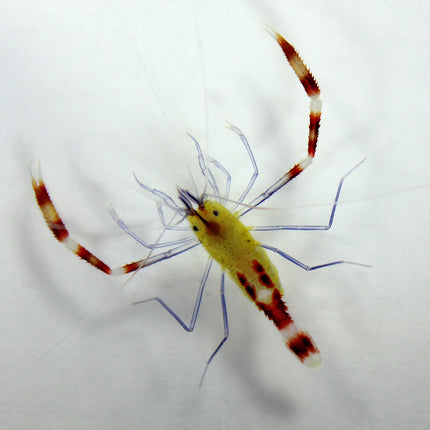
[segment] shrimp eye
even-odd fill
[[[197,226],[193,226],[192,228],[194,231],[198,231],[199,230]]]
[[[219,212],[216,210],[214,210],[213,213],[216,217],[217,216],[219,215]]]

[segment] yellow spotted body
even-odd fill
[[[239,219],[237,213],[232,213],[221,204],[212,200],[205,200],[188,218],[194,232],[211,257],[217,261],[248,298],[252,299],[252,294],[246,290],[246,286],[240,280],[238,274],[243,274],[249,282],[255,289],[255,296],[261,298],[265,303],[270,296],[275,286],[282,296],[282,288],[280,284],[277,270],[268,257],[266,251],[260,247],[260,243],[252,237],[249,227],[245,226]],[[264,272],[270,280],[269,287],[259,279]],[[264,271],[256,272],[256,261],[263,267]]]
[[[252,236],[249,229],[240,221],[236,213],[232,213],[221,204],[210,199],[199,203],[196,209],[189,207],[189,214],[187,218],[196,236],[212,258],[216,260],[247,297],[255,303],[275,325],[279,329],[285,340],[286,345],[301,362],[311,367],[318,366],[321,361],[318,348],[309,334],[296,326],[288,311],[286,304],[282,299],[283,293],[277,270],[268,257],[265,251]]]

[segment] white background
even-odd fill
[[[0,19],[1,254],[0,323],[0,427],[9,429],[230,428],[370,429],[425,428],[430,419],[429,400],[429,182],[429,6],[427,2],[258,1],[25,1],[2,1]],[[30,160],[39,160],[50,192],[72,235],[113,267],[145,256],[146,250],[122,233],[112,221],[106,208],[111,201],[123,218],[141,235],[154,241],[161,230],[153,201],[135,185],[133,171],[142,181],[176,196],[175,185],[192,189],[189,171],[199,179],[195,150],[186,132],[196,137],[206,151],[220,160],[233,174],[232,198],[240,196],[252,169],[238,138],[224,127],[226,118],[245,130],[261,170],[251,197],[261,192],[305,154],[309,101],[273,39],[261,27],[265,21],[294,44],[319,81],[324,102],[320,139],[314,165],[265,204],[274,210],[252,212],[243,219],[247,224],[325,223],[339,178],[364,157],[368,160],[346,180],[334,227],[328,232],[272,232],[256,235],[259,240],[271,244],[312,265],[343,258],[374,265],[372,269],[343,265],[309,273],[274,255],[286,293],[286,300],[299,325],[309,329],[322,351],[323,366],[315,370],[302,367],[286,349],[274,326],[228,281],[226,288],[231,337],[210,367],[201,390],[198,384],[205,362],[222,337],[218,266],[210,276],[195,333],[187,334],[157,304],[131,306],[132,301],[160,295],[185,319],[189,318],[206,257],[202,248],[144,270],[125,285],[122,279],[108,277],[80,261],[52,238],[35,203],[28,171]]]

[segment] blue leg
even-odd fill
[[[188,226],[184,227],[180,227],[179,225],[186,217],[186,215],[184,216],[178,221],[173,225],[172,224],[172,220],[168,223],[166,222],[163,209],[162,202],[158,202],[157,205],[157,211],[161,222],[165,230],[176,231],[185,231],[189,232],[190,227]]]
[[[340,260],[314,266],[309,266],[299,261],[293,257],[278,249],[274,247],[268,245],[260,244],[260,246],[276,253],[305,270],[307,271],[311,271],[330,266],[342,264],[349,264],[361,266],[366,267],[373,267],[366,264],[348,261],[344,260]]]
[[[316,230],[328,230],[332,225],[334,218],[340,194],[343,183],[346,177],[360,165],[366,160],[364,159],[355,166],[344,175],[341,179],[338,186],[332,208],[328,223],[325,225],[288,225],[266,226],[261,226],[253,228],[253,231],[263,231],[286,230],[305,230],[309,231]]]
[[[157,198],[166,206],[175,211],[180,211],[184,209],[180,207],[179,207],[171,197],[165,193],[157,189],[149,187],[149,186],[141,182],[140,182],[135,173],[134,172],[134,177],[139,186],[141,187],[152,194]]]
[[[224,202],[226,197],[227,198],[228,198],[230,190],[231,182],[231,175],[227,169],[217,160],[211,157],[207,157],[208,161],[210,162],[219,170],[226,176],[226,184],[224,193],[222,197],[221,196],[221,201]]]
[[[219,190],[215,179],[211,171],[207,166],[200,146],[198,142],[192,135],[188,133],[189,137],[194,141],[198,155],[198,160],[200,169],[202,174],[205,178],[206,179],[208,184],[212,189],[217,196],[220,196]]]
[[[222,309],[224,329],[224,336],[220,343],[214,351],[210,357],[207,362],[200,381],[199,388],[201,387],[208,368],[211,362],[215,356],[219,351],[228,338],[229,336],[228,318],[224,290],[224,284],[225,272],[222,272],[221,279],[220,290],[220,294]]]
[[[182,328],[188,332],[190,332],[194,330],[195,325],[198,315],[204,289],[212,264],[213,260],[211,258],[207,264],[204,271],[199,288],[196,299],[190,323],[187,325],[160,297],[155,297],[133,303],[134,304],[140,304],[149,302],[153,301],[157,301],[176,321],[180,324]]]
[[[110,206],[109,212],[114,221],[118,224],[119,227],[135,240],[143,246],[150,249],[161,248],[179,245],[191,244],[191,243],[196,241],[195,237],[189,237],[167,242],[163,242],[149,243],[145,241],[130,229],[126,223],[120,218],[114,208]],[[187,227],[188,232],[190,227]]]
[[[255,159],[248,141],[242,130],[227,120],[228,126],[232,131],[238,135],[242,142],[248,154],[250,160],[253,167],[253,173],[249,182],[242,194],[237,201],[240,203],[242,203],[251,189],[259,173],[257,165]],[[232,210],[233,213],[239,205],[236,205]]]

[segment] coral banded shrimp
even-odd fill
[[[237,200],[230,200],[228,195],[232,176],[217,160],[205,158],[197,140],[190,136],[196,147],[200,169],[210,191],[197,195],[178,187],[178,202],[163,192],[142,183],[136,178],[137,183],[157,199],[158,212],[163,228],[158,240],[154,243],[147,243],[130,229],[112,207],[109,211],[120,228],[149,250],[145,258],[113,269],[73,239],[53,204],[41,175],[39,168],[32,168],[32,183],[37,202],[48,226],[56,238],[79,257],[108,275],[119,275],[137,271],[185,252],[199,245],[203,246],[211,257],[204,270],[190,322],[186,324],[164,300],[158,296],[135,303],[157,302],[187,331],[191,332],[195,327],[206,282],[214,259],[222,268],[220,291],[224,328],[223,338],[206,363],[201,379],[201,385],[209,365],[229,336],[228,318],[224,293],[225,273],[229,276],[249,300],[270,319],[280,332],[287,347],[300,362],[309,367],[317,367],[321,362],[320,352],[311,335],[296,325],[283,298],[283,291],[277,270],[268,257],[266,250],[274,252],[307,271],[344,263],[367,266],[363,264],[340,260],[314,266],[308,266],[277,248],[260,243],[251,236],[251,231],[310,230],[328,230],[332,225],[344,179],[355,169],[357,165],[342,177],[337,188],[328,223],[323,225],[286,225],[247,227],[241,222],[240,218],[267,200],[310,165],[315,155],[321,116],[320,90],[314,77],[299,56],[295,48],[273,29],[266,28],[279,45],[310,99],[310,114],[307,156],[284,174],[272,185],[247,204],[243,203],[258,177],[257,164],[246,137],[236,125],[229,124],[230,129],[239,137],[247,152],[253,168],[253,173],[245,189]],[[167,242],[160,241],[166,230],[185,230],[179,224],[187,219],[190,225],[193,236]],[[226,192],[221,193],[213,173],[215,169],[226,176]],[[166,221],[165,209],[173,210],[173,216]]]

